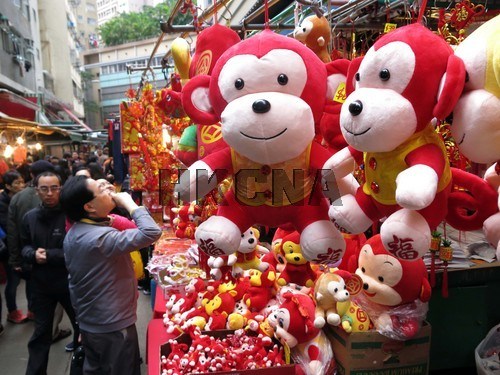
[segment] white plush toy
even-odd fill
[[[451,128],[452,134],[460,150],[466,157],[475,162],[488,164],[493,163],[486,173],[484,178],[496,189],[500,189],[500,49],[500,16],[497,16],[478,28],[457,47],[455,54],[464,61],[468,75],[468,80],[463,94],[458,102],[453,115],[453,122]],[[488,241],[497,248],[497,259],[500,259],[500,214],[498,212],[484,222],[484,230]],[[500,209],[500,198],[498,204]]]
[[[269,264],[261,261],[260,256],[269,252],[269,250],[259,244],[260,233],[256,228],[252,227],[242,233],[241,237],[240,246],[237,251],[229,256],[229,263],[233,264],[232,275],[235,277],[243,276],[244,270],[256,269],[263,271],[267,270]]]

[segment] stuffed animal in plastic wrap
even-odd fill
[[[259,243],[260,232],[256,228],[252,227],[243,232],[241,236],[240,245],[235,253],[229,256],[229,263],[233,264],[232,275],[235,277],[242,276],[244,271],[252,269],[256,269],[261,271],[265,271],[269,267],[269,263],[262,262],[260,258],[262,254],[266,254],[270,251]]]
[[[455,50],[455,54],[463,60],[469,77],[463,93],[454,110],[451,132],[460,150],[466,157],[475,162],[489,164],[493,163],[486,173],[485,178],[493,188],[500,192],[500,55],[500,15],[482,25],[463,41]],[[496,213],[486,220],[483,228],[487,239],[496,249],[496,257],[500,260],[500,213]],[[497,205],[500,209],[500,198]]]
[[[313,287],[317,276],[316,272],[312,269],[311,264],[304,256],[301,250],[300,241],[300,236],[298,232],[294,231],[283,238],[280,247],[280,253],[285,258],[286,262],[284,269],[281,272],[277,280],[277,284],[281,286],[291,283],[305,286],[310,288]]]
[[[380,235],[376,235],[367,241],[360,252],[356,274],[361,277],[363,290],[354,300],[368,315],[374,324],[375,329],[380,333],[388,337],[399,340],[409,339],[417,334],[427,313],[427,304],[431,295],[431,288],[427,279],[427,271],[423,260],[408,261],[397,258],[386,250],[382,243]]]
[[[205,195],[227,176],[235,178],[231,190],[226,193],[217,213],[198,227],[195,237],[200,249],[213,256],[232,253],[239,245],[242,233],[253,224],[276,227],[289,222],[301,233],[300,243],[304,257],[311,262],[334,263],[341,259],[345,248],[345,241],[328,217],[328,203],[325,195],[332,199],[338,198],[334,175],[323,170],[324,164],[330,155],[321,145],[313,141],[315,134],[315,125],[321,117],[326,102],[327,86],[327,72],[325,66],[314,53],[298,41],[266,30],[233,46],[218,59],[211,76],[199,75],[191,79],[182,90],[182,102],[187,114],[197,123],[208,124],[221,120],[223,138],[230,146],[194,163],[182,176],[176,190],[183,201],[190,201]],[[322,177],[329,188],[322,190]]]
[[[411,24],[386,34],[377,41],[364,57],[353,61],[350,65],[347,82],[348,86],[355,82],[355,89],[348,97],[342,107],[340,120],[342,133],[350,146],[335,154],[328,163],[339,178],[352,172],[355,164],[364,163],[365,183],[355,194],[344,195],[330,207],[330,217],[341,227],[351,233],[362,233],[374,223],[386,217],[380,229],[382,242],[387,250],[401,259],[412,260],[422,257],[429,248],[432,231],[447,217],[448,201],[452,187],[452,176],[444,144],[431,123],[433,117],[442,119],[449,115],[459,98],[465,83],[465,68],[462,60],[455,56],[450,46],[441,38],[420,24]],[[463,183],[469,188],[474,175],[465,174]],[[482,224],[480,218],[474,216],[475,224],[479,229]],[[461,219],[469,220],[464,215],[454,222],[460,224]],[[474,190],[475,198],[478,202],[481,198]],[[460,215],[460,211],[452,211],[453,215]]]
[[[294,30],[293,37],[303,43],[315,53],[323,62],[327,63],[331,61],[331,58],[328,49],[331,38],[331,30],[329,22],[324,16],[318,17],[318,15],[312,15],[305,18]]]
[[[333,360],[333,354],[330,343],[323,331],[314,326],[315,306],[314,300],[308,295],[297,293],[288,292],[282,295],[283,300],[279,308],[272,313],[268,318],[269,323],[275,330],[274,336],[285,346],[285,350],[288,348],[292,349],[292,356],[295,362],[301,364],[307,375],[326,374]]]

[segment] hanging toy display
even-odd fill
[[[448,264],[453,258],[453,250],[451,246],[452,242],[446,239],[443,239],[439,251],[439,257],[443,264],[443,269],[442,292],[442,296],[447,299],[449,295],[448,288]]]
[[[434,287],[436,282],[435,278],[436,264],[435,265],[436,257],[440,255],[439,254],[441,243],[441,233],[437,231],[432,231],[431,236],[432,236],[430,245],[429,250],[431,254],[430,280],[430,283],[431,287]]]

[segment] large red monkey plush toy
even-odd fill
[[[341,259],[345,246],[342,236],[328,217],[328,203],[323,193],[331,198],[338,197],[332,175],[322,168],[330,156],[329,152],[314,141],[315,127],[323,113],[328,93],[335,89],[328,88],[328,75],[324,64],[313,52],[298,41],[267,31],[234,45],[220,57],[210,76],[194,76],[182,90],[182,103],[187,114],[198,124],[212,124],[221,120],[223,140],[230,146],[194,163],[181,177],[177,190],[183,200],[190,201],[203,196],[215,187],[216,182],[229,175],[233,176],[234,183],[221,204],[217,213],[199,226],[195,236],[200,248],[210,255],[232,254],[239,246],[242,232],[254,224],[276,227],[289,222],[301,233],[301,246],[304,257],[313,262],[332,263]],[[328,182],[329,189],[323,190],[321,181],[323,177]]]
[[[330,217],[341,227],[352,233],[362,233],[378,220],[387,217],[381,228],[381,237],[386,250],[403,259],[418,259],[429,249],[431,229],[435,228],[446,216],[452,176],[444,145],[431,123],[432,118],[444,119],[451,112],[461,93],[465,82],[465,69],[462,60],[453,55],[453,51],[444,40],[421,25],[415,24],[403,27],[385,35],[377,41],[364,57],[352,62],[348,71],[347,86],[355,84],[355,89],[347,98],[342,107],[340,118],[341,130],[349,146],[335,154],[327,164],[331,166],[338,178],[351,173],[355,163],[364,163],[366,183],[355,192],[341,197],[342,204],[333,204],[330,209]]]

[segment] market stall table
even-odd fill
[[[176,334],[171,334],[167,333],[166,329],[163,323],[163,319],[152,319],[148,324],[146,340],[147,340],[146,351],[146,360],[148,371],[148,375],[160,375],[160,351],[161,345],[165,343],[169,340],[176,337]]]
[[[166,301],[164,297],[164,292],[162,288],[158,285],[156,285],[156,288],[154,304],[153,316],[152,319],[162,319],[166,311]]]

